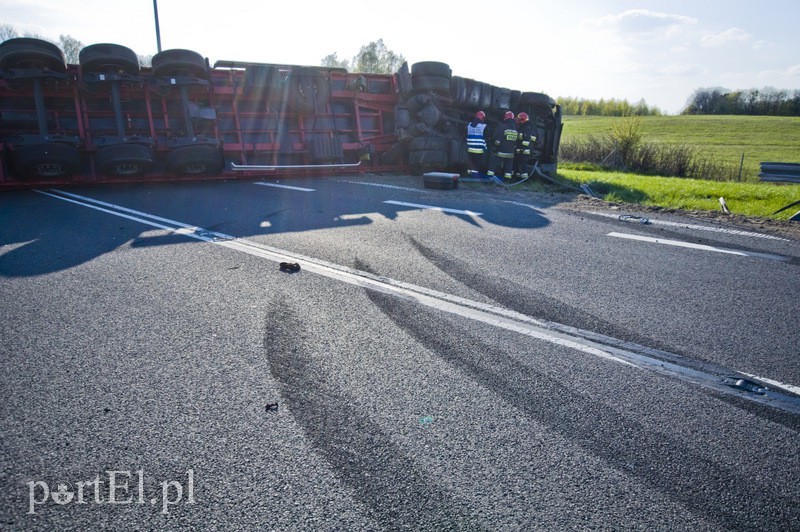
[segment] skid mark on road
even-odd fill
[[[652,430],[608,405],[569,387],[553,377],[543,374],[469,331],[450,326],[436,327],[431,325],[437,317],[420,310],[409,302],[375,292],[368,292],[368,296],[380,311],[429,350],[539,423],[600,459],[625,476],[636,478],[645,485],[687,508],[699,518],[717,523],[723,528],[735,523],[768,528],[800,517],[800,509],[777,504],[781,497],[767,486],[754,482],[748,473],[734,469],[710,459],[668,434]],[[702,478],[706,488],[702,492],[696,489],[698,478]]]
[[[544,322],[509,309],[470,300],[390,278],[377,275],[239,238],[181,222],[66,192],[55,190],[37,192],[60,200],[128,219],[233,250],[276,262],[290,262],[300,264],[303,270],[346,283],[382,293],[440,311],[487,324],[630,367],[644,369],[683,380],[722,393],[734,394],[794,413],[800,413],[800,399],[769,389],[762,395],[749,394],[732,390],[725,381],[737,372],[707,364],[699,370],[682,357],[556,323]]]
[[[308,323],[296,315],[291,306],[279,300],[274,301],[266,319],[263,344],[272,374],[281,383],[282,394],[291,413],[313,445],[362,502],[370,508],[378,521],[397,529],[420,530],[451,530],[468,523],[471,530],[484,529],[468,518],[470,511],[440,489],[435,480],[427,477],[376,423],[369,422],[370,412],[359,411],[353,407],[353,401],[328,382],[326,369],[314,357],[320,350],[314,347],[313,339],[307,337]]]

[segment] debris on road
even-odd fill
[[[288,273],[295,273],[300,271],[302,269],[298,263],[280,262],[280,271]]]

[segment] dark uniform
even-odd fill
[[[519,113],[517,117],[518,140],[514,165],[514,174],[518,177],[528,177],[530,171],[531,149],[536,140],[533,124],[530,121],[527,113]]]
[[[518,135],[517,129],[513,113],[507,112],[502,123],[498,125],[494,132],[492,145],[493,151],[491,161],[487,175],[491,177],[495,175],[495,170],[499,170],[502,166],[503,178],[510,179],[513,177],[513,167],[516,150]]]

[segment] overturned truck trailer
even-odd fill
[[[218,60],[213,66],[198,52],[180,49],[166,50],[152,57],[152,67],[140,68],[135,52],[121,45],[103,43],[87,46],[80,51],[78,65],[67,65],[61,49],[46,41],[30,38],[14,38],[0,44],[0,189],[32,186],[283,175],[330,175],[338,173],[387,172],[466,171],[465,126],[478,109],[486,111],[488,128],[492,128],[507,110],[529,113],[538,137],[531,155],[545,172],[555,172],[562,123],[560,107],[547,95],[508,89],[453,75],[447,63],[428,61],[403,66],[396,74],[347,73],[344,69]]]

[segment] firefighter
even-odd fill
[[[518,138],[514,163],[514,173],[516,177],[528,177],[530,171],[529,166],[531,155],[531,148],[536,139],[534,132],[533,124],[530,122],[528,114],[524,112],[519,112],[516,119],[518,134]]]
[[[477,112],[472,120],[467,126],[467,134],[466,139],[469,162],[468,174],[473,177],[477,177],[481,173],[485,171],[485,166],[487,146],[485,138],[485,131],[486,127],[485,120],[486,114],[482,110]]]
[[[517,142],[518,134],[513,112],[509,111],[504,114],[502,123],[498,125],[494,132],[492,145],[493,151],[491,162],[487,174],[490,178],[495,176],[495,171],[502,167],[503,179],[510,180],[513,176],[513,168]]]

